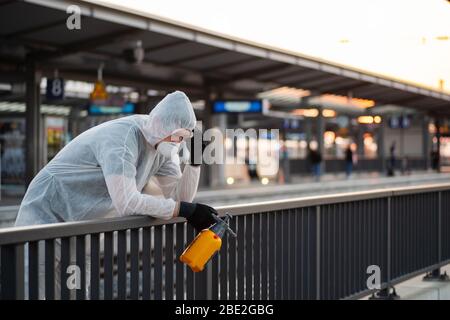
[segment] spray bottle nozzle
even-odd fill
[[[226,213],[224,218],[223,219],[215,215],[213,215],[214,218],[217,222],[210,229],[216,234],[220,237],[222,238],[225,233],[225,232],[229,232],[233,237],[237,237],[236,233],[231,229],[229,225],[229,220],[233,218],[232,217],[229,213]]]

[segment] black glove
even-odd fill
[[[179,216],[186,218],[188,222],[195,228],[197,232],[200,232],[201,230],[209,228],[213,224],[217,222],[212,215],[218,215],[217,211],[213,208],[209,206],[203,204],[197,203],[192,203],[180,201],[180,205]]]
[[[202,134],[202,132],[198,129],[196,128],[192,130],[193,134],[192,138],[190,140],[190,165],[195,166],[200,166],[202,163],[203,153],[205,149],[207,144],[203,141]],[[198,143],[201,142],[201,154],[199,154],[199,150],[195,150],[195,143]]]

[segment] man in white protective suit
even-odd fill
[[[184,92],[176,91],[165,96],[148,115],[134,115],[107,122],[85,131],[70,142],[35,176],[28,188],[20,207],[15,226],[22,226],[94,219],[109,217],[123,217],[133,215],[144,215],[167,220],[179,216],[183,217],[198,231],[208,227],[215,222],[213,215],[217,213],[215,209],[206,205],[192,202],[197,190],[200,173],[200,154],[195,155],[193,147],[181,173],[179,151],[186,157],[189,152],[186,147],[186,140],[192,141],[193,134],[202,134],[196,127],[196,119],[192,105]],[[159,197],[142,192],[151,178],[159,186],[164,197]]]
[[[191,103],[184,93],[178,91],[167,95],[148,115],[135,115],[107,122],[85,131],[63,148],[35,177],[28,188],[20,207],[15,225],[20,226],[84,220],[115,216],[146,215],[167,220],[177,216],[185,217],[199,231],[215,222],[212,214],[217,214],[213,208],[200,204],[191,204],[197,190],[201,166],[192,162],[185,166],[182,174],[178,152],[181,146],[185,147],[185,140],[191,138],[196,124],[196,118]],[[152,176],[166,198],[161,198],[141,193]],[[190,159],[194,158],[193,147]],[[184,147],[183,153],[188,152]]]

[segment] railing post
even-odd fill
[[[212,287],[213,283],[212,278],[212,265],[210,264],[208,264],[206,268],[206,300],[212,300]]]
[[[24,298],[24,248],[23,244],[14,244],[10,245],[1,246],[1,291],[0,296],[2,300],[19,300]]]
[[[321,255],[321,241],[320,243],[321,235],[321,227],[320,210],[320,206],[316,206],[316,299],[320,301],[321,294],[320,290],[321,282],[321,263],[320,259]]]
[[[437,232],[438,236],[438,263],[442,263],[442,192],[438,190],[438,228]],[[442,275],[441,270],[441,268],[437,268],[426,274],[423,278],[424,281],[450,281],[450,278],[445,271]]]
[[[442,262],[442,193],[440,190],[438,193],[438,259],[439,263]]]
[[[391,277],[391,270],[392,272],[391,265],[392,261],[391,260],[391,250],[392,232],[391,219],[392,211],[391,213],[392,204],[392,200],[391,196],[388,196],[387,199],[387,280],[387,285],[388,289],[390,287]]]
[[[392,196],[387,196],[387,258],[387,272],[386,287],[380,290],[376,293],[373,293],[369,299],[374,300],[396,300],[400,298],[397,294],[395,288],[391,291],[391,285],[392,275],[391,276],[392,269],[392,265],[391,267],[392,262],[391,255],[392,245],[391,240],[392,242],[392,225],[391,221],[392,209]]]
[[[196,273],[195,273],[194,277],[195,295],[195,300],[203,300],[212,299],[208,297],[208,291],[212,283],[212,278],[211,267],[208,263],[205,267],[204,271]],[[211,290],[211,296],[209,297],[212,297],[212,292]]]

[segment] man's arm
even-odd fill
[[[162,199],[139,192],[136,185],[136,163],[138,156],[138,148],[136,138],[135,140],[131,129],[126,136],[122,145],[112,146],[105,143],[98,147],[102,150],[97,150],[98,160],[103,172],[110,197],[115,208],[120,216],[137,215],[147,215],[163,219],[169,219],[173,217],[174,213],[177,209],[177,203],[172,199]]]
[[[155,177],[157,185],[160,187],[165,197],[178,201],[192,202],[196,194],[198,186],[201,169],[200,166],[192,166],[188,164],[184,167],[183,173],[181,175],[181,170],[179,165],[168,160],[160,169]]]

